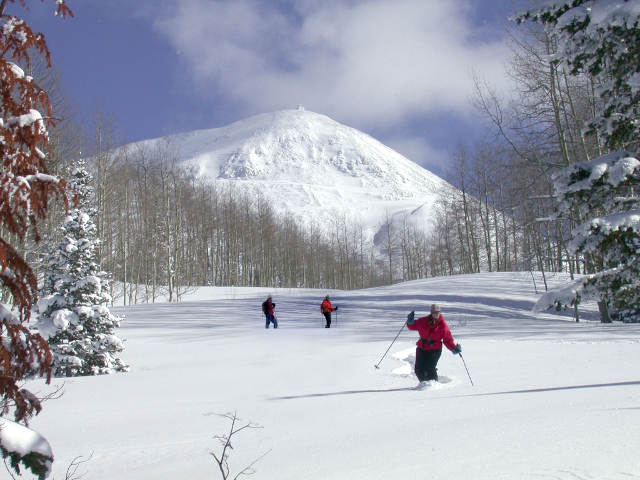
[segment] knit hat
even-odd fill
[[[431,307],[431,312],[433,313],[437,312],[441,312],[441,309],[439,305],[437,304],[432,304]]]

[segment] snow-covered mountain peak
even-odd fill
[[[368,135],[339,123],[323,115],[302,109],[292,109],[257,115],[220,128],[198,131],[142,142],[152,149],[155,142],[167,141],[178,151],[181,159],[191,164],[199,175],[219,181],[234,181],[247,188],[255,188],[270,198],[279,209],[294,212],[308,221],[329,220],[338,212],[344,212],[361,217],[374,234],[387,212],[394,217],[405,212],[423,217],[417,220],[426,225],[436,193],[442,188],[451,188],[446,182]]]

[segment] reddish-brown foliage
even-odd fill
[[[22,19],[4,13],[8,4],[18,3],[26,9],[26,0],[0,0],[0,159],[2,166],[0,173],[0,237],[0,285],[10,293],[18,318],[5,312],[0,317],[0,330],[2,343],[0,347],[0,415],[6,414],[9,408],[15,407],[16,422],[25,422],[40,410],[40,401],[28,391],[20,388],[18,383],[36,367],[41,375],[49,375],[50,353],[47,343],[38,335],[32,334],[24,325],[29,319],[31,306],[37,293],[37,281],[31,268],[8,238],[23,239],[32,232],[38,242],[37,222],[46,219],[50,198],[60,198],[68,207],[69,189],[64,181],[48,174],[45,163],[46,155],[49,151],[48,130],[54,122],[47,93],[30,77],[25,75],[20,65],[28,66],[34,51],[49,60],[49,53],[43,35],[34,32]],[[63,1],[57,0],[57,14],[63,17],[73,14]]]

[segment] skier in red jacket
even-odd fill
[[[331,322],[331,312],[332,312],[338,309],[338,307],[333,307],[330,301],[330,297],[328,294],[323,301],[321,305],[321,312],[325,317],[326,323],[325,328],[330,328]]]
[[[415,372],[420,382],[433,380],[438,381],[437,368],[437,364],[442,352],[443,343],[452,353],[457,354],[461,353],[461,346],[455,343],[450,330],[444,318],[441,314],[441,307],[434,303],[431,307],[431,315],[415,319],[412,311],[407,318],[407,328],[410,330],[416,330],[420,334],[420,338],[417,343],[415,366]]]

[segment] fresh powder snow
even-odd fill
[[[221,287],[202,287],[182,302],[113,307],[114,314],[126,316],[116,333],[127,345],[121,356],[132,372],[54,380],[49,387],[41,379],[27,385],[42,394],[64,382],[64,396],[45,403],[43,412],[29,424],[51,443],[55,459],[52,478],[64,478],[68,465],[81,454],[85,460],[78,472],[93,480],[193,480],[222,478],[211,452],[220,455],[220,443],[215,437],[227,434],[231,421],[218,415],[234,412],[242,420],[236,427],[251,423],[263,428],[243,430],[232,437],[233,449],[228,451],[232,478],[256,459],[254,479],[424,479],[624,479],[640,477],[640,380],[638,376],[640,324],[599,324],[595,303],[580,307],[581,323],[574,323],[569,313],[531,312],[543,285],[540,274],[489,273],[432,278],[365,290],[345,291]],[[468,368],[468,375],[461,357],[444,350],[438,366],[440,381],[419,386],[413,371],[416,334],[402,327],[410,310],[424,316],[433,302],[439,302]],[[280,329],[266,329],[260,306],[270,292],[274,298]],[[330,329],[325,329],[319,305],[327,293],[339,308]],[[567,276],[546,278],[551,287],[566,282]],[[397,339],[381,363],[381,358],[399,332]]]

